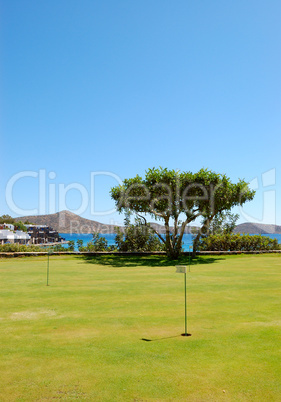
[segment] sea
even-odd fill
[[[92,240],[92,234],[78,234],[60,233],[61,237],[68,241],[72,241],[71,240],[75,242],[75,250],[78,250],[77,244],[77,240],[81,239],[82,241],[83,239],[83,245],[86,246],[88,242]],[[192,244],[193,236],[190,234],[184,234],[183,237],[183,250],[186,251],[192,251]],[[101,234],[102,237],[106,238],[107,241],[109,246],[115,244],[115,238],[116,234]],[[266,236],[271,238],[275,238],[277,239],[279,244],[281,244],[281,234],[263,234],[263,236]],[[67,245],[64,246],[67,248]]]

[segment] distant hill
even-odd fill
[[[237,225],[235,229],[234,230],[235,233],[240,233],[259,234],[281,234],[281,226],[270,224],[247,223],[242,223],[242,224]]]
[[[35,224],[42,225],[46,225],[51,227],[56,230],[60,233],[89,233],[98,232],[103,234],[114,233],[114,229],[115,225],[105,224],[95,221],[83,218],[71,212],[65,210],[54,214],[27,216],[16,218],[15,217],[15,221],[28,221]],[[165,233],[165,227],[157,223],[151,223],[151,227],[152,226],[161,233]],[[191,227],[187,227],[184,233],[190,233]]]
[[[27,216],[15,218],[15,221],[28,221],[37,224],[49,225],[60,233],[89,233],[98,232],[103,234],[114,233],[114,226],[116,225],[105,224],[92,220],[83,218],[69,211],[63,211],[53,214],[33,216]],[[247,223],[243,223],[236,226],[234,232],[237,233],[264,234],[281,234],[281,226],[267,224]],[[151,223],[151,225],[161,233],[164,234],[165,230],[164,226],[157,223]],[[185,233],[191,233],[191,229],[196,229],[196,227],[188,226],[185,231]]]
[[[97,232],[105,234],[108,233],[114,233],[114,225],[108,225],[100,223],[99,222],[83,218],[71,212],[65,210],[60,212],[53,214],[33,216],[26,216],[14,219],[17,221],[28,221],[35,224],[42,225],[46,225],[51,227],[56,230],[60,233],[90,233]]]
[[[165,226],[157,223],[150,223],[151,227],[152,227],[156,230],[161,234],[165,234]],[[193,230],[198,230],[198,227],[190,226],[186,226],[185,231],[184,233],[189,234],[191,234]],[[171,233],[173,231],[173,227],[171,226],[170,225],[170,229]]]

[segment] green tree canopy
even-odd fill
[[[9,224],[13,224],[15,222],[14,218],[13,218],[9,215],[5,214],[1,216],[0,217],[0,223],[2,224],[4,223]]]
[[[213,235],[218,234],[229,234],[233,232],[236,226],[236,223],[239,218],[239,214],[234,214],[229,211],[223,211],[216,215],[212,221],[210,225],[209,232],[209,234]]]
[[[168,256],[172,258],[178,258],[181,250],[182,238],[187,224],[192,222],[199,217],[202,217],[202,228],[207,227],[215,216],[225,210],[229,210],[236,205],[243,205],[245,202],[253,199],[255,192],[249,189],[248,184],[243,180],[239,180],[238,183],[232,183],[226,175],[216,173],[206,169],[201,169],[197,173],[187,172],[182,172],[159,167],[146,170],[145,179],[137,175],[136,177],[124,180],[122,184],[111,189],[111,197],[114,199],[118,212],[133,212],[143,219],[144,224],[147,224],[146,217],[147,214],[158,220],[162,220],[165,226],[165,236],[161,235],[155,228],[153,230],[165,245]],[[170,230],[170,223],[173,227],[173,231]]]
[[[9,215],[4,215],[0,216],[0,224],[12,224],[15,228],[17,230],[21,230],[26,232],[27,230],[26,226],[25,225],[22,221],[17,221]]]
[[[130,221],[130,217],[127,213],[124,222],[124,228],[122,231],[119,227],[115,227],[115,231],[116,235],[115,242],[119,251],[164,251],[165,246],[164,245],[155,234],[152,229],[148,226],[144,226],[140,218],[139,217],[135,218],[135,222],[133,225]]]

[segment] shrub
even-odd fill
[[[260,235],[256,235],[242,234],[244,235],[229,233],[231,234],[227,233],[223,234],[210,235],[206,237],[200,239],[198,246],[198,251],[246,251],[279,250],[281,249],[281,247],[278,243],[277,239],[272,239],[268,237]]]
[[[153,233],[152,229],[148,226],[141,224],[140,219],[135,219],[135,224],[130,224],[129,217],[128,215],[125,219],[125,225],[124,232],[117,227],[115,228],[116,236],[115,241],[117,245],[118,251],[163,251],[165,248],[164,244],[160,241],[158,237]]]
[[[68,242],[68,251],[74,251],[75,243],[76,242],[72,240]]]
[[[54,251],[59,252],[71,251],[62,245],[58,244],[59,245],[56,245],[50,248]]]
[[[87,252],[87,251],[91,252],[104,251],[113,251],[117,248],[113,246],[108,246],[108,242],[106,238],[99,235],[101,234],[97,233],[93,233],[92,235],[93,237],[91,241],[87,243],[87,245],[83,247],[83,245],[82,247],[83,241],[81,240],[77,240],[77,244],[79,249],[79,251],[83,252],[83,251]]]
[[[0,252],[21,252],[44,251],[40,246],[34,245],[23,245],[16,243],[6,243],[8,244],[0,245]]]

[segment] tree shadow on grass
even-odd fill
[[[82,256],[76,257],[85,263],[108,266],[113,267],[135,267],[142,266],[157,267],[161,267],[181,265],[189,265],[189,256],[182,256],[177,260],[172,260],[165,256],[129,256],[103,255],[101,256]],[[199,256],[193,259],[190,259],[190,265],[192,266],[204,264],[211,264],[217,262],[215,261],[226,259],[222,257],[207,257]]]

